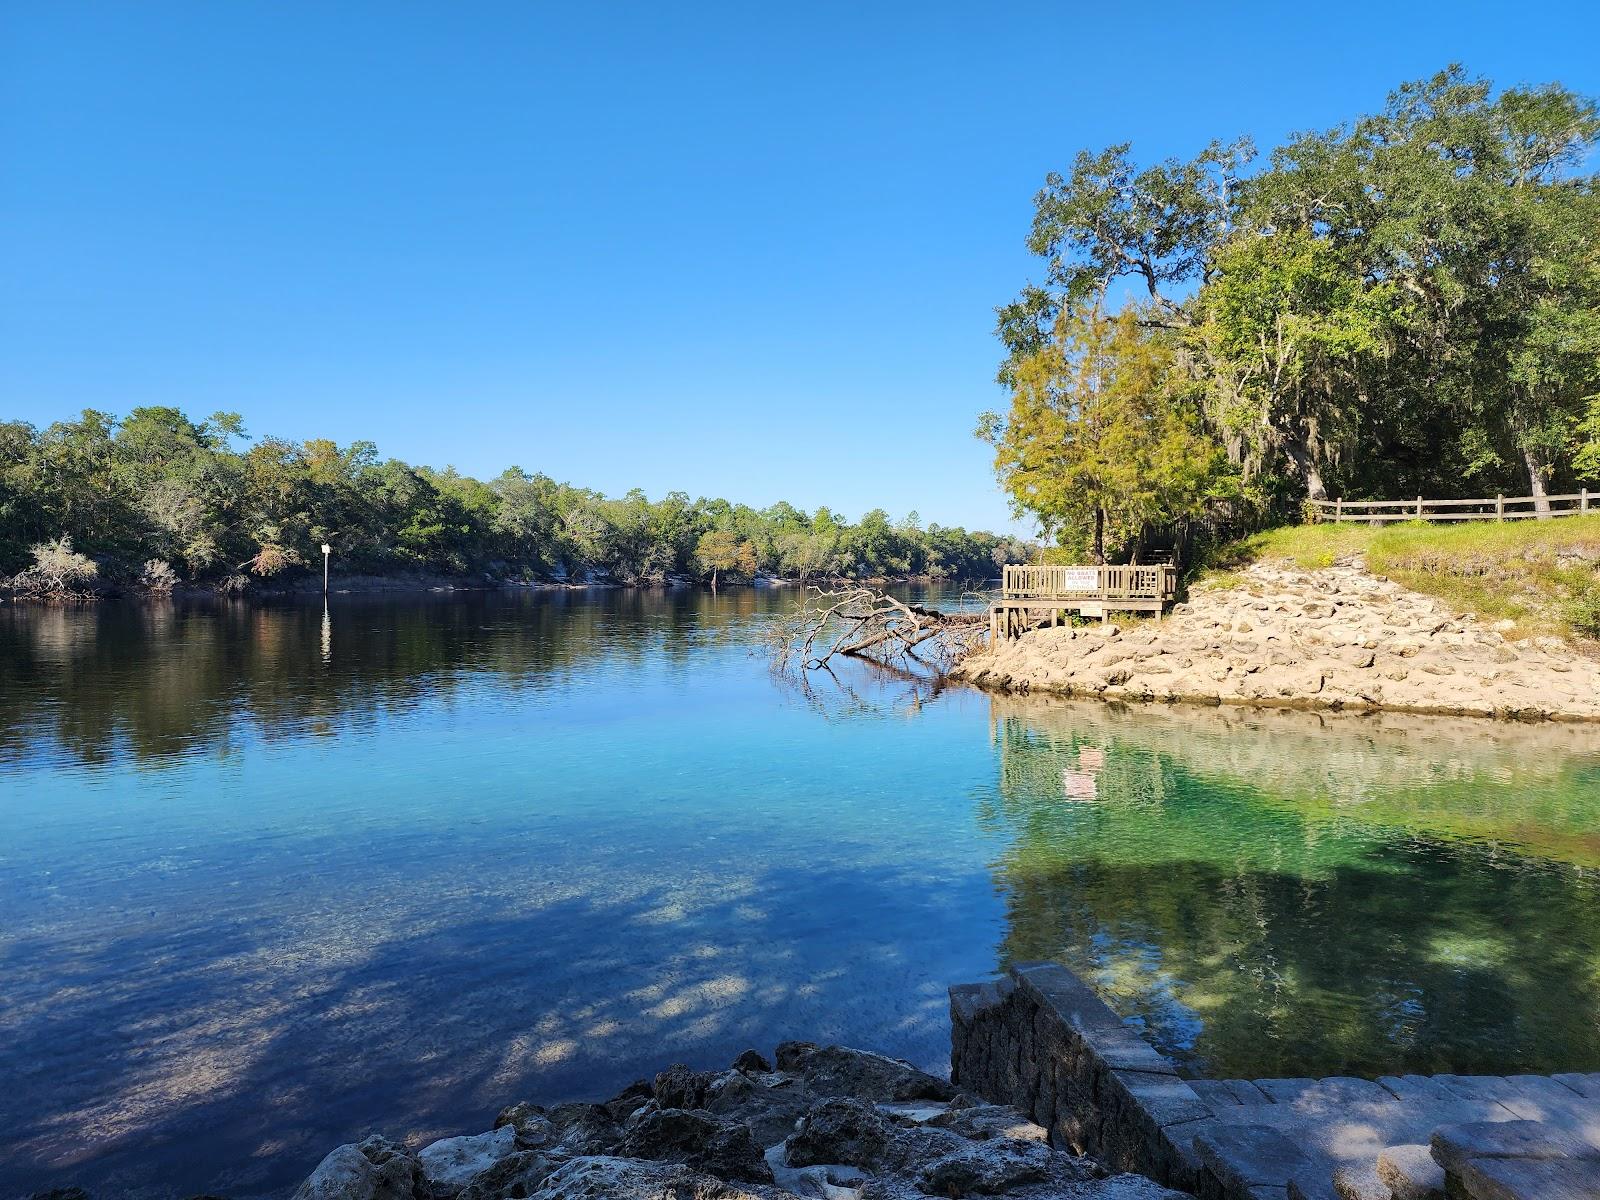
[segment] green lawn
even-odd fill
[[[1279,527],[1215,549],[1198,568],[1196,583],[1226,583],[1235,572],[1252,562],[1286,561],[1307,569],[1330,566],[1342,558],[1363,555],[1368,568],[1416,590],[1438,597],[1460,612],[1516,622],[1510,637],[1544,634],[1600,638],[1600,515],[1536,521],[1443,524],[1410,522],[1381,526],[1327,524]]]

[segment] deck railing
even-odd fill
[[[1004,596],[1009,599],[1136,599],[1170,601],[1176,595],[1177,571],[1170,565],[1061,566],[1053,565],[1006,565],[1002,580]]]
[[[1585,489],[1577,493],[1544,497],[1548,512],[1538,512],[1536,498],[1531,496],[1436,500],[1422,498],[1388,501],[1311,500],[1322,520],[1373,524],[1410,521],[1499,521],[1532,519],[1600,513],[1600,496]]]

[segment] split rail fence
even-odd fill
[[[1600,513],[1600,495],[1585,489],[1577,493],[1544,497],[1548,511],[1538,511],[1538,499],[1532,496],[1471,499],[1431,500],[1419,497],[1414,500],[1373,501],[1317,500],[1311,502],[1323,520],[1373,524],[1410,521],[1502,521],[1551,518]]]

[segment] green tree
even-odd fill
[[[736,533],[728,530],[713,530],[705,533],[698,540],[695,556],[702,571],[710,573],[710,585],[713,591],[717,588],[719,572],[738,573],[750,578],[757,570],[756,548],[752,542],[741,540]]]
[[[995,467],[1018,515],[1032,515],[1047,534],[1067,546],[1090,551],[1096,563],[1105,562],[1107,537],[1135,539],[1146,525],[1173,521],[1198,511],[1208,499],[1233,492],[1222,449],[1201,431],[1191,407],[1182,401],[1183,385],[1171,336],[1140,321],[1144,311],[1131,306],[1113,318],[1091,305],[1066,309],[1058,319],[1050,341],[1017,364],[1011,406],[1006,414],[986,414],[979,433],[995,447]]]

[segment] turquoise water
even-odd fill
[[[760,642],[783,593],[522,594],[290,603],[0,609],[0,1072],[0,1196],[70,1183],[131,1195],[277,1195],[331,1147],[373,1129],[426,1136],[483,1128],[504,1103],[600,1096],[675,1059],[709,1067],[790,1036],[874,1046],[938,1070],[948,1058],[945,988],[1029,957],[1069,961],[1192,1071],[1234,1075],[1600,1069],[1600,733],[1594,730],[1092,706],[997,698],[851,668],[806,688],[771,671]]]

